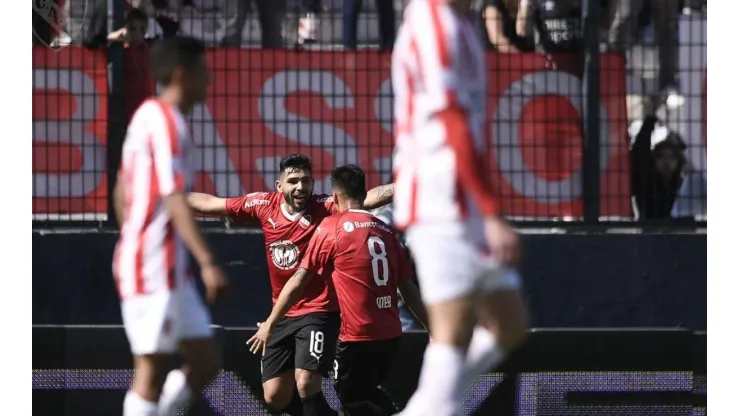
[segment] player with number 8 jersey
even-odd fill
[[[280,160],[278,180],[274,183],[278,192],[255,192],[240,197],[223,198],[201,193],[190,193],[188,201],[193,210],[205,214],[229,216],[233,221],[259,224],[264,232],[267,260],[273,303],[277,300],[286,283],[297,270],[318,225],[323,219],[337,212],[336,203],[330,195],[313,195],[314,184],[311,159],[301,154],[291,154]],[[328,409],[321,394],[321,375],[327,375],[332,368],[339,325],[338,307],[333,289],[325,279],[316,279],[275,327],[270,343],[264,349],[262,356],[262,379],[265,402],[287,414],[301,414],[301,408],[308,414],[312,413],[309,408]],[[370,207],[377,207],[390,203],[393,193],[393,186],[386,185],[372,189],[363,203]],[[293,393],[296,386],[300,397],[300,401]]]
[[[323,220],[312,237],[299,269],[285,285],[273,308],[273,312],[250,342],[255,352],[273,336],[273,327],[302,295],[304,289],[323,276],[330,276],[336,291],[341,314],[341,323],[335,363],[336,390],[345,412],[361,406],[368,406],[389,414],[396,410],[388,397],[377,388],[385,378],[402,335],[397,304],[398,292],[424,325],[427,319],[418,289],[410,280],[413,272],[405,252],[393,231],[383,222],[364,209],[363,202],[366,196],[364,172],[354,164],[336,167],[332,174],[333,197],[339,212]]]

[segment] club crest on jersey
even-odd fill
[[[307,229],[310,227],[311,223],[311,216],[309,215],[305,215],[301,217],[299,221],[299,224],[302,228]]]
[[[297,246],[292,241],[286,240],[282,240],[271,244],[268,247],[270,251],[271,259],[276,267],[282,270],[288,270],[292,269],[297,265],[300,252]]]

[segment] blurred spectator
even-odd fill
[[[322,10],[321,0],[301,0],[300,3],[301,8],[300,12],[300,16],[298,24],[298,40],[299,44],[307,44],[316,42],[318,34],[319,25],[318,16]]]
[[[479,24],[481,34],[487,49],[507,53],[514,53],[522,51],[527,51],[532,49],[531,41],[524,37],[518,36],[516,28],[516,22],[518,10],[518,0],[482,0],[480,7],[473,6],[474,12],[480,17]]]
[[[141,9],[133,8],[126,13],[125,20],[125,27],[109,34],[108,38],[109,42],[123,42],[125,47],[123,64],[124,82],[126,91],[124,105],[125,119],[127,124],[141,103],[150,97],[155,93],[156,84],[150,72],[149,45],[154,39],[146,36],[149,28],[149,15]]]
[[[660,99],[670,110],[684,105],[684,98],[679,92],[676,77],[678,39],[677,22],[679,7],[678,0],[610,0],[610,7],[614,12],[614,18],[610,26],[608,37],[608,43],[610,48],[621,51],[627,51],[636,43],[644,27],[645,20],[652,21],[657,42],[659,65],[659,77]]]
[[[376,9],[378,16],[378,32],[380,37],[379,50],[392,50],[395,38],[395,25],[396,16],[393,0],[375,0]],[[364,4],[364,0],[343,0],[342,19],[342,36],[344,48],[350,50],[357,50],[357,36],[358,20]]]
[[[633,203],[638,220],[645,220],[670,218],[672,209],[678,192],[682,184],[687,163],[684,152],[686,145],[678,134],[672,131],[654,116],[650,115],[643,120],[633,122],[629,128],[629,135],[632,141],[630,152],[632,171],[632,185]]]
[[[253,0],[257,11],[261,32],[261,46],[264,48],[279,48],[283,47],[282,29],[282,23],[286,8],[286,0]],[[225,35],[220,42],[220,46],[238,47],[242,47],[242,38],[244,27],[248,18],[250,3],[248,0],[224,0],[223,5],[223,13],[226,19],[226,26]]]
[[[400,295],[398,298],[399,318],[404,332],[415,330],[423,330],[424,328],[404,303]],[[388,225],[392,227],[392,204],[373,210],[372,214],[379,219]],[[401,236],[401,241],[414,270],[414,276],[411,276],[415,284],[419,285],[416,276],[414,263],[411,254],[402,237]]]
[[[581,0],[522,0],[517,18],[517,33],[521,36],[529,36],[530,32],[534,29],[535,48],[539,51],[547,54],[560,53],[581,53],[583,49],[583,38]]]
[[[151,38],[147,39],[147,33],[149,29],[149,17],[145,12],[138,8],[134,8],[127,12],[124,21],[124,27],[109,34],[107,38],[108,42],[123,42],[128,47],[137,48],[145,44],[146,40],[151,40]]]
[[[126,2],[126,7],[131,8],[138,9],[146,15],[148,20],[152,20],[156,22],[160,29],[164,37],[170,36],[178,33],[180,28],[179,22],[176,16],[171,16],[168,9],[173,8],[178,14],[182,3],[178,0],[132,0]],[[85,25],[86,29],[83,39],[83,45],[89,48],[96,48],[105,46],[113,33],[121,33],[122,29],[109,34],[108,33],[109,0],[95,0],[91,11],[87,13],[87,17]],[[149,30],[153,29],[149,24]]]

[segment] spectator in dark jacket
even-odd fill
[[[686,146],[680,136],[661,123],[655,116],[648,116],[642,121],[634,122],[629,129],[629,134],[632,139],[632,144],[630,148],[633,203],[638,219],[652,220],[657,219],[666,219],[671,217],[671,211],[684,178],[684,171],[687,162],[684,152]]]

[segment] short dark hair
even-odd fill
[[[341,190],[349,198],[356,201],[364,201],[367,195],[365,174],[359,166],[352,164],[347,164],[335,168],[332,172],[331,176],[332,188],[336,190]]]
[[[195,38],[187,36],[174,36],[160,40],[154,44],[151,50],[151,56],[150,60],[152,73],[156,81],[163,85],[169,85],[174,71],[177,67],[181,67],[187,70],[196,66],[200,63],[205,52],[205,47],[202,41]]]
[[[279,164],[280,173],[284,173],[289,169],[301,170],[306,171],[310,173],[312,172],[312,163],[311,159],[307,156],[302,154],[297,153],[288,155],[282,158]]]
[[[133,8],[127,12],[125,16],[124,23],[127,28],[132,22],[138,21],[142,21],[148,23],[149,19],[148,15],[142,10],[138,8]]]

